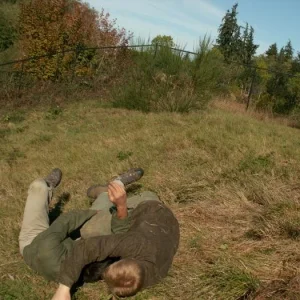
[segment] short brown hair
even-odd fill
[[[138,262],[132,259],[123,259],[119,261],[114,263],[108,267],[104,273],[104,279],[108,286],[110,291],[115,295],[119,297],[127,297],[135,295],[139,291],[140,291],[143,285],[144,279],[144,271]]]

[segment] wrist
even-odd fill
[[[124,204],[120,204],[116,205],[117,210],[123,210],[127,209],[127,205],[125,202]]]
[[[127,205],[118,205],[117,208],[117,216],[119,219],[123,219],[127,217],[128,216]]]

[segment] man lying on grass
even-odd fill
[[[29,266],[47,279],[59,282],[59,287],[53,299],[71,299],[70,289],[78,280],[83,269],[87,281],[95,281],[103,278],[113,295],[124,297],[133,295],[143,288],[154,284],[167,275],[179,243],[179,228],[177,220],[169,209],[160,202],[155,193],[145,192],[138,196],[127,198],[124,186],[140,178],[143,173],[141,169],[134,169],[121,175],[107,186],[93,186],[88,191],[88,195],[96,199],[89,210],[76,211],[63,214],[49,226],[48,205],[52,195],[52,191],[59,183],[61,179],[61,173],[60,169],[55,169],[44,179],[35,180],[30,186],[26,203],[23,222],[19,239],[21,253]],[[82,239],[74,241],[69,237],[74,230],[80,227],[91,218],[81,229]]]

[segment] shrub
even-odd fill
[[[146,112],[152,111],[157,112],[164,111],[185,113],[195,109],[204,109],[211,98],[221,88],[220,79],[222,75],[222,58],[219,52],[215,49],[210,49],[210,39],[205,37],[199,44],[199,47],[195,56],[191,57],[182,51],[176,51],[164,46],[155,46],[137,51],[132,51],[132,58],[133,62],[124,75],[121,84],[115,85],[112,93],[113,99],[112,103],[114,107],[120,107],[131,109],[140,110]]]

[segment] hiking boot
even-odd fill
[[[143,175],[144,174],[144,170],[141,168],[134,168],[130,169],[126,172],[125,172],[114,178],[112,179],[116,180],[120,180],[125,186],[139,180]]]
[[[112,178],[110,181],[111,182],[115,180],[120,180],[125,186],[134,182],[138,180],[142,177],[144,173],[143,169],[139,168],[134,168],[117,176]],[[108,185],[105,185],[98,184],[91,186],[87,191],[87,195],[89,198],[96,199],[98,196],[100,194],[108,191]]]
[[[104,192],[107,192],[108,190],[108,185],[104,185],[98,184],[96,185],[94,185],[89,188],[88,188],[87,192],[87,196],[90,198],[95,199],[99,196],[98,195]]]
[[[62,175],[62,171],[58,168],[54,168],[56,169],[53,169],[45,179],[45,180],[47,184],[50,188],[54,188],[58,186],[61,181]]]

